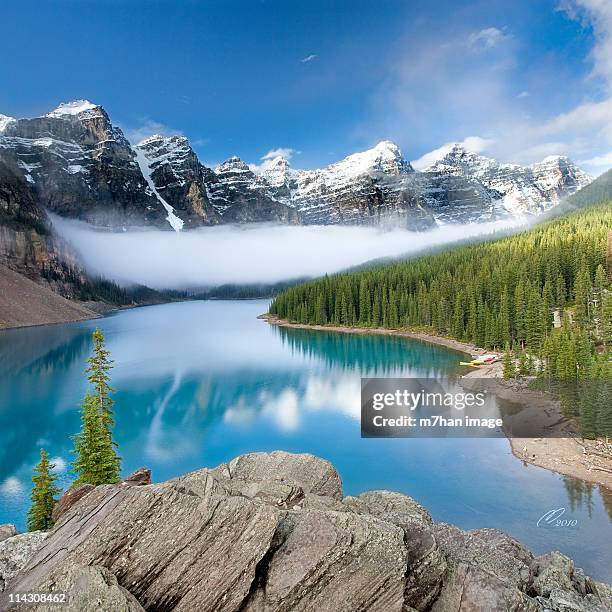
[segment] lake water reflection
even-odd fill
[[[116,432],[125,474],[143,465],[150,467],[157,482],[203,466],[213,466],[248,451],[280,449],[317,454],[332,461],[341,474],[347,495],[370,489],[390,489],[406,493],[426,505],[436,520],[450,521],[464,528],[495,527],[511,533],[537,553],[557,549],[569,555],[592,576],[612,581],[612,496],[602,489],[522,463],[512,456],[506,439],[360,439],[360,376],[442,376],[454,373],[461,355],[448,349],[389,336],[364,336],[279,329],[255,318],[267,309],[266,301],[215,301],[179,303],[124,311],[97,321],[0,332],[0,523],[12,522],[24,529],[32,468],[43,445],[54,459],[64,485],[70,482],[71,439],[79,426],[79,402],[85,390],[83,370],[91,349],[90,333],[97,325],[103,329],[115,364],[112,383],[116,390]],[[546,511],[561,507],[579,523],[572,529],[539,528],[536,523]]]

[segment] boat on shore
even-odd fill
[[[481,356],[475,357],[469,361],[463,361],[459,364],[463,366],[476,367],[480,367],[484,365],[490,365],[500,360],[500,356],[496,354],[486,354]]]

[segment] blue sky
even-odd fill
[[[204,163],[214,164],[234,154],[255,163],[271,150],[286,149],[296,167],[315,168],[388,138],[400,145],[406,158],[415,160],[451,141],[466,141],[475,149],[507,161],[530,162],[552,153],[567,154],[596,174],[612,166],[612,3],[605,0],[425,1],[263,1],[69,0],[4,1],[2,10],[3,32],[0,42],[4,67],[0,81],[0,113],[18,117],[41,115],[66,100],[85,98],[102,105],[132,139],[155,132],[187,134]]]

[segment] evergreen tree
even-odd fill
[[[526,352],[522,351],[519,357],[518,373],[522,376],[526,376],[530,374],[529,366],[529,362]]]
[[[597,438],[597,385],[581,383],[578,390],[578,394],[580,421],[580,428],[583,438],[593,439]]]
[[[599,264],[596,269],[593,289],[594,295],[593,294],[595,313],[599,327],[603,318],[603,309],[606,292],[606,288],[608,284],[607,280],[607,276],[603,265]],[[597,332],[601,333],[600,327]]]
[[[359,320],[361,324],[367,325],[371,322],[370,302],[370,298],[366,281],[362,280],[359,287]]]
[[[325,300],[323,294],[320,294],[317,298],[315,313],[316,314],[314,324],[324,325],[327,323],[327,316],[325,304]]]
[[[604,345],[607,350],[612,350],[612,291],[605,291],[602,299],[603,303],[602,308],[602,337]]]
[[[460,339],[463,337],[464,325],[464,315],[463,306],[461,296],[458,292],[456,297],[453,311],[452,324],[451,332],[454,337]]]
[[[503,364],[503,375],[504,379],[511,379],[516,377],[516,369],[510,348],[507,343],[506,348],[504,355]]]
[[[584,258],[577,273],[574,285],[575,305],[575,322],[582,326],[587,325],[589,314],[591,291],[591,279],[588,266]]]
[[[120,474],[120,461],[112,435],[112,428],[114,424],[113,401],[110,396],[112,390],[109,384],[110,378],[109,372],[112,367],[112,362],[109,358],[109,352],[105,349],[103,333],[97,328],[93,333],[94,349],[93,355],[88,359],[87,375],[93,390],[87,393],[83,399],[81,413],[81,430],[74,438],[76,458],[73,463],[73,469],[77,476],[76,483],[105,484],[118,482]]]
[[[563,275],[559,273],[556,278],[555,289],[555,301],[556,305],[561,309],[565,308],[566,300],[566,288],[565,281]]]
[[[98,327],[92,335],[94,345],[93,350],[93,354],[88,360],[88,366],[86,370],[89,382],[93,387],[98,409],[102,417],[102,421],[108,427],[114,426],[113,405],[114,403],[110,396],[113,391],[109,384],[110,378],[109,372],[112,368],[112,360],[110,360],[110,354],[105,348],[103,332]]]
[[[55,465],[50,463],[48,456],[45,450],[41,448],[40,455],[40,462],[36,465],[32,479],[34,485],[31,495],[32,504],[28,513],[28,531],[48,530],[53,526],[52,515],[53,508],[56,502],[55,497],[61,491],[55,484],[57,477],[53,472]]]

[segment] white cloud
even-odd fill
[[[72,243],[91,272],[124,283],[141,283],[156,288],[176,288],[214,286],[226,283],[267,283],[334,272],[380,257],[390,257],[417,252],[434,244],[442,244],[507,228],[512,223],[504,222],[461,225],[444,225],[428,232],[415,233],[405,229],[382,230],[378,228],[361,226],[280,226],[269,224],[256,224],[245,226],[222,225],[179,233],[159,230],[124,232],[98,232],[83,223],[69,221],[52,215],[54,227]]]
[[[5,481],[0,484],[0,493],[9,496],[16,496],[21,494],[24,492],[25,488],[22,482],[18,478],[14,477],[8,477]]]
[[[262,414],[271,418],[282,431],[295,431],[300,426],[300,414],[299,399],[295,389],[288,388],[283,391],[275,398],[263,407]]]
[[[50,463],[54,465],[55,466],[54,471],[59,474],[65,472],[67,468],[67,467],[66,463],[64,459],[58,456],[50,460]]]
[[[260,174],[269,168],[277,157],[282,157],[288,160],[292,159],[296,155],[300,153],[298,150],[287,147],[280,147],[275,149],[271,149],[260,158],[261,164],[249,164],[250,169],[257,174]]]
[[[468,45],[474,49],[489,49],[494,47],[510,37],[510,36],[499,29],[494,27],[489,27],[473,33],[468,38]]]
[[[567,112],[560,114],[549,121],[542,127],[542,132],[546,134],[560,133],[574,130],[577,126],[582,131],[590,129],[604,129],[608,136],[612,138],[612,98],[599,102],[586,102]]]
[[[190,139],[191,144],[195,146],[204,146],[209,144],[211,139],[207,138],[197,138],[193,140]]]
[[[279,148],[270,150],[264,155],[259,159],[264,160],[271,160],[275,158],[280,156],[285,158],[288,160],[292,158],[295,154],[300,153],[294,149],[286,147],[281,147]]]
[[[558,10],[564,11],[570,19],[577,20],[586,28],[591,26],[595,42],[590,55],[593,65],[590,77],[602,80],[607,95],[600,100],[587,99],[577,106],[550,119],[540,126],[526,126],[526,129],[532,129],[534,140],[538,141],[554,139],[560,146],[557,152],[564,150],[571,155],[587,155],[599,150],[604,150],[612,145],[612,53],[612,3],[607,0],[562,0],[558,6]],[[583,163],[593,166],[603,165],[607,156],[598,155]],[[598,163],[590,163],[595,159]]]
[[[415,40],[414,36],[400,43],[386,78],[380,82],[373,97],[371,118],[359,126],[358,136],[372,138],[381,133],[390,133],[403,144],[413,143],[415,157],[422,155],[434,137],[442,142],[468,134],[484,134],[495,141],[487,149],[487,154],[504,162],[530,164],[549,154],[567,155],[575,159],[592,158],[612,149],[612,0],[566,0],[560,8],[571,19],[580,20],[575,25],[587,29],[588,40],[594,40],[593,48],[586,60],[592,63],[585,77],[577,77],[573,71],[548,54],[529,58],[529,70],[524,69],[526,46],[502,28],[487,28],[471,34],[465,31],[445,32]],[[423,167],[445,150],[415,160],[415,167]],[[440,117],[436,122],[423,121],[424,117]],[[565,86],[559,91],[559,82]]]
[[[454,145],[459,144],[463,146],[468,150],[475,153],[480,153],[486,150],[494,143],[493,139],[484,138],[477,136],[470,136],[459,142],[449,142],[425,154],[418,159],[411,162],[412,166],[418,170],[422,170],[429,166],[446,155],[451,150]]]
[[[593,75],[602,77],[608,82],[608,86],[612,88],[612,3],[608,0],[563,0],[559,3],[558,10],[565,11],[571,19],[579,20],[585,25],[592,25],[596,43],[591,53],[593,63]]]
[[[139,125],[132,128],[126,128],[123,130],[130,143],[137,144],[143,140],[155,134],[159,134],[164,136],[179,135],[183,135],[182,131],[170,127],[160,122],[150,119],[144,119]]]
[[[309,54],[300,60],[301,63],[308,63],[318,58],[318,55],[316,54]]]
[[[608,152],[608,153],[594,157],[589,159],[583,160],[580,163],[586,166],[605,167],[612,167],[612,151]]]

